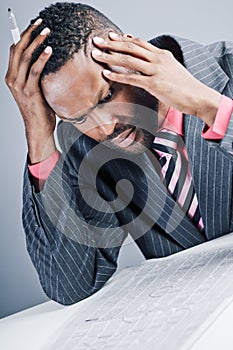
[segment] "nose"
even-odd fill
[[[92,117],[95,121],[96,125],[101,136],[108,136],[112,134],[114,132],[115,128],[116,125],[119,121],[117,117],[108,115],[108,116],[98,113],[98,115],[96,114],[92,115]]]

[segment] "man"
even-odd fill
[[[158,37],[148,43],[124,33],[97,10],[83,4],[57,3],[41,11],[40,15],[22,35],[19,43],[11,48],[9,65],[6,81],[18,105],[24,120],[28,149],[28,156],[24,180],[24,197],[23,220],[29,254],[38,272],[42,287],[50,298],[64,304],[74,303],[90,295],[102,287],[116,269],[119,249],[129,232],[147,259],[165,256],[228,233],[233,229],[232,205],[233,91],[233,45],[229,43],[220,43],[204,47],[188,40],[167,36]],[[56,115],[62,120],[58,127],[58,137],[62,154],[56,149],[54,137]]]

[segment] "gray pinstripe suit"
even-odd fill
[[[223,141],[218,143],[204,140],[200,135],[204,124],[195,116],[184,115],[184,138],[190,160],[194,183],[204,224],[205,232],[201,233],[196,229],[169,195],[162,184],[156,171],[157,163],[149,152],[138,156],[132,156],[132,161],[123,159],[117,152],[97,175],[96,186],[99,194],[107,200],[102,208],[103,202],[98,203],[98,195],[91,185],[93,181],[93,170],[101,161],[95,151],[97,143],[77,131],[74,127],[67,123],[60,123],[58,130],[59,141],[65,155],[61,157],[41,193],[36,193],[31,183],[27,168],[24,175],[23,218],[28,251],[38,273],[42,287],[50,298],[64,304],[74,303],[90,295],[102,287],[116,269],[119,248],[126,236],[125,225],[147,259],[171,254],[200,243],[228,233],[233,230],[232,200],[233,128],[233,115]],[[181,47],[185,65],[190,72],[205,84],[232,98],[233,94],[233,44],[222,42],[205,47],[185,39],[175,38]],[[115,186],[118,181],[127,178],[134,187],[133,197],[124,210],[109,204],[116,197]],[[88,158],[85,176],[78,180],[80,165],[84,157]],[[95,204],[92,208],[83,198],[83,193]],[[121,201],[127,201],[127,192]],[[105,155],[113,151],[105,149]],[[134,220],[142,213],[139,221]],[[80,183],[84,186],[81,193]],[[102,239],[102,244],[95,244]]]

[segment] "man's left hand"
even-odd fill
[[[93,38],[94,45],[97,47],[92,50],[92,55],[95,60],[107,64],[110,70],[104,68],[103,75],[109,80],[123,84],[132,85],[143,89],[155,97],[161,102],[181,112],[197,116],[205,122],[209,126],[213,124],[217,112],[221,97],[219,93],[203,84],[190,74],[188,70],[176,60],[170,51],[158,48],[140,39],[125,34],[121,35],[110,32],[108,38],[104,39],[97,37]],[[125,69],[114,69],[114,67],[124,67]]]

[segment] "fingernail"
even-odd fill
[[[110,38],[115,40],[119,39],[119,35],[114,32],[109,32],[109,36]]]
[[[111,71],[106,69],[104,69],[103,72],[103,74],[107,76],[111,74]]]
[[[38,19],[32,24],[36,26],[41,24],[42,23],[42,19],[40,18]]]
[[[45,28],[41,31],[40,35],[45,35],[49,33],[50,31],[51,30],[47,27]]]
[[[97,49],[93,49],[92,52],[94,55],[98,56],[102,55],[102,52],[101,51]]]
[[[104,39],[100,37],[95,37],[93,38],[94,42],[99,43],[103,43],[104,41]]]
[[[52,52],[52,48],[49,46],[47,46],[44,51],[46,54],[50,54]]]

